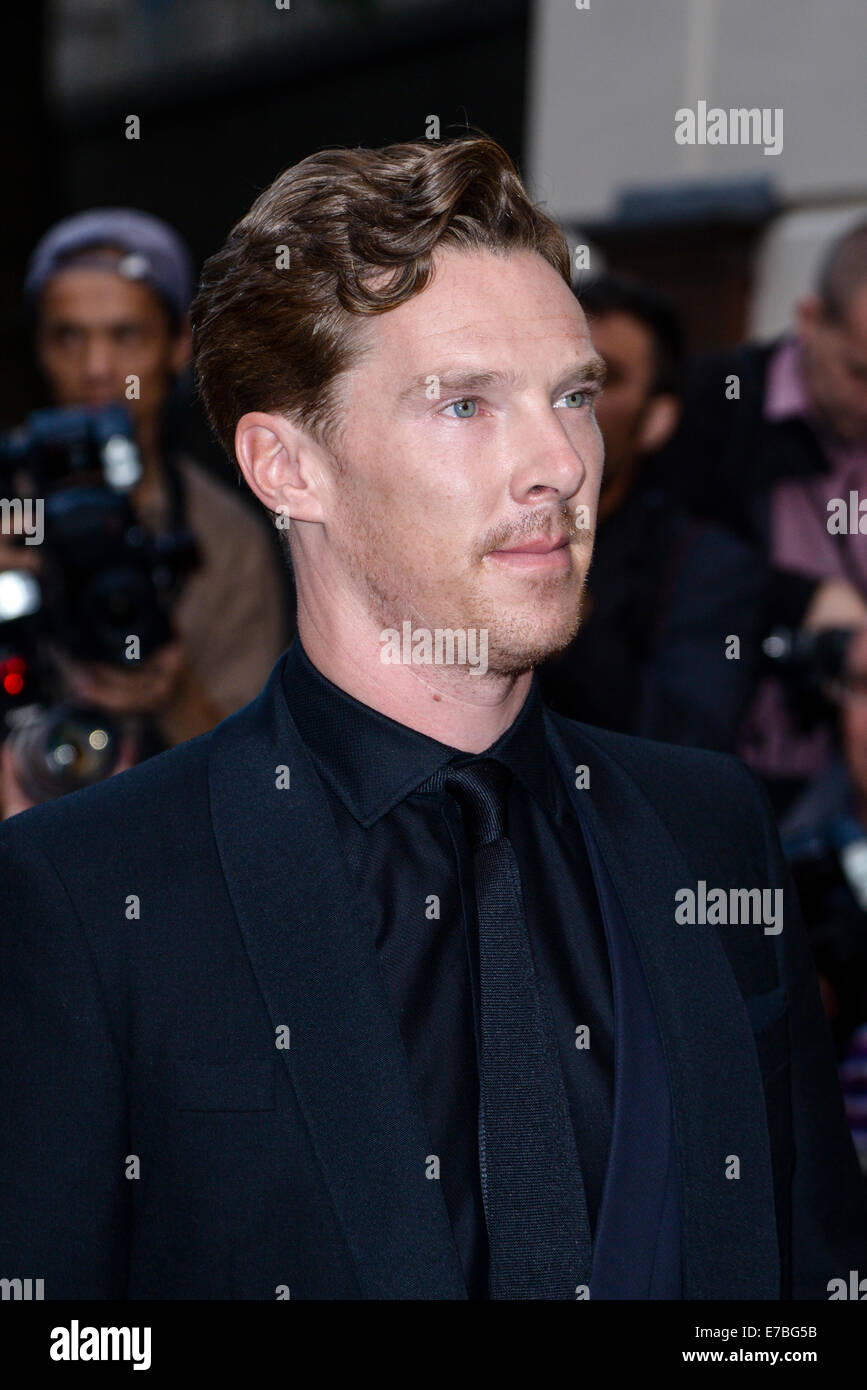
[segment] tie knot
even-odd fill
[[[491,759],[484,759],[447,771],[444,788],[459,802],[472,850],[506,836],[506,796],[511,777],[510,771],[502,764]]]

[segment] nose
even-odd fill
[[[513,442],[519,462],[512,476],[512,493],[516,500],[543,500],[547,496],[565,502],[581,491],[590,476],[601,471],[603,446],[600,431],[592,417],[586,415],[581,423],[567,431],[549,406],[545,412],[534,413]]]
[[[111,346],[104,338],[94,335],[87,340],[85,349],[83,366],[86,379],[91,383],[108,381],[112,376],[114,371],[114,354]]]

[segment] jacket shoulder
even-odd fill
[[[548,710],[548,714],[569,749],[587,756],[594,747],[602,757],[614,763],[644,794],[657,811],[666,819],[684,817],[689,825],[697,814],[706,814],[718,821],[730,814],[740,819],[746,810],[761,817],[765,794],[757,778],[741,759],[729,753],[648,739],[584,724]]]
[[[781,344],[782,338],[765,342],[740,344],[733,347],[711,349],[698,354],[688,365],[686,372],[686,394],[688,398],[692,390],[714,392],[716,400],[720,383],[730,374],[746,375],[752,384],[759,387],[763,386],[769,364],[774,353]],[[721,408],[725,409],[725,396]]]
[[[613,832],[617,830],[618,797],[643,798],[645,814],[654,816],[665,826],[671,845],[699,877],[728,876],[734,884],[764,882],[772,864],[777,872],[782,860],[775,820],[765,789],[743,760],[728,753],[666,743],[590,727],[558,716],[555,721],[566,744],[590,768],[589,791],[593,797],[594,773],[606,780],[608,793],[602,792]],[[594,770],[594,752],[600,765]]]
[[[546,712],[563,738],[571,744],[580,745],[591,742],[602,752],[619,763],[628,772],[640,774],[644,770],[676,778],[692,778],[698,775],[727,775],[736,770],[748,771],[742,760],[731,754],[689,745],[670,743],[615,731],[569,718],[546,706]]]

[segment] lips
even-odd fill
[[[568,543],[568,537],[564,535],[553,539],[544,537],[531,541],[524,542],[517,546],[501,549],[493,553],[512,554],[545,554],[565,547]]]
[[[515,546],[491,551],[488,559],[489,563],[511,574],[529,573],[535,575],[558,572],[566,574],[572,571],[572,553],[567,536],[561,535],[554,537],[538,537]]]

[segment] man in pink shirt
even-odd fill
[[[813,631],[835,628],[855,628],[867,624],[867,516],[864,534],[842,530],[835,519],[852,492],[867,500],[867,226],[864,222],[837,239],[827,251],[813,291],[797,304],[791,333],[773,344],[749,344],[694,362],[688,380],[683,421],[667,467],[668,480],[695,511],[729,525],[754,542],[766,559],[765,627]],[[743,729],[739,751],[765,779],[780,810],[826,761],[831,745],[830,723],[806,721],[793,706],[783,679],[772,673],[760,681]]]

